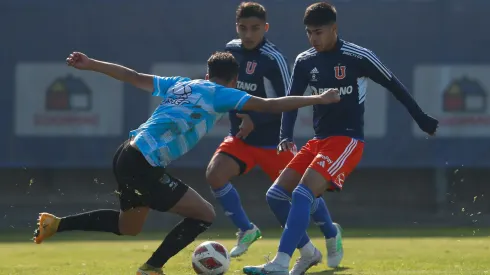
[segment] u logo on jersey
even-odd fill
[[[247,64],[246,69],[246,73],[250,75],[252,75],[255,71],[257,64],[255,61],[251,62],[252,61],[248,61]]]
[[[346,74],[346,66],[336,66],[334,67],[335,75],[336,79],[341,80],[345,78]]]

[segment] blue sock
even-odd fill
[[[311,214],[312,218],[316,225],[318,225],[320,229],[323,233],[325,238],[330,238],[335,237],[337,233],[337,229],[334,225],[324,200],[321,196],[315,200],[312,207]]]
[[[278,251],[286,254],[292,257],[294,251],[308,227],[310,219],[310,210],[315,198],[311,190],[303,184],[299,184],[292,193],[292,206],[287,220],[285,229],[281,237]]]
[[[267,192],[266,197],[267,202],[271,210],[283,228],[285,226],[290,210],[291,206],[290,202],[291,198],[291,193],[286,190],[282,187],[278,185],[274,184],[275,185],[271,186]],[[310,242],[310,238],[307,236],[306,231],[297,246],[297,248],[301,248],[309,242]]]
[[[238,227],[241,231],[245,231],[253,228],[253,227],[244,210],[241,204],[240,198],[238,193],[231,183],[227,183],[226,185],[221,188],[214,190],[213,191],[215,197],[220,203],[225,211],[225,215],[229,217],[232,221],[236,227]]]

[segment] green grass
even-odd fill
[[[446,274],[490,274],[490,230],[464,229],[398,230],[355,229],[346,230],[344,242],[345,254],[342,267],[336,270],[327,268],[325,264],[312,268],[309,274],[368,275],[369,274],[419,274],[423,275]],[[4,232],[0,237],[0,274],[5,275],[35,274],[40,275],[75,275],[96,274],[113,275],[135,274],[137,267],[147,259],[160,243],[163,233],[148,233],[135,238],[112,236],[108,234],[85,234],[81,233],[61,234],[39,246],[27,241],[29,235],[21,233]],[[241,268],[245,265],[263,264],[267,255],[273,256],[278,244],[278,232],[267,232],[263,233],[267,237],[254,244],[246,255],[239,259],[233,260],[228,274],[241,274]],[[232,232],[219,233],[212,231],[180,253],[167,264],[165,270],[170,275],[193,274],[190,262],[190,255],[194,247],[203,240],[212,239],[223,243],[226,247],[231,248],[235,241],[229,238],[233,236]],[[313,240],[325,255],[325,247],[322,239],[316,236]]]

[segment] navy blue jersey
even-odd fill
[[[372,51],[349,42],[339,39],[334,49],[326,52],[318,52],[312,48],[298,55],[293,68],[291,87],[288,91],[288,95],[302,95],[309,86],[314,94],[318,94],[330,88],[337,88],[342,96],[340,102],[334,104],[313,106],[313,122],[315,133],[315,138],[323,139],[332,136],[346,136],[361,140],[364,140],[364,103],[366,96],[368,78],[388,89],[399,101],[403,103],[411,115],[415,118],[423,113],[408,91],[386,66],[382,63]],[[298,110],[283,113],[281,132],[281,139],[293,140],[293,130]]]
[[[290,81],[289,68],[286,59],[275,45],[264,39],[262,43],[258,45],[256,49],[250,50],[244,49],[240,39],[236,39],[227,43],[226,50],[234,55],[240,65],[237,88],[257,97],[268,98],[285,96]],[[254,130],[243,140],[247,144],[259,147],[276,147],[279,142],[279,136],[281,124],[281,114],[276,114],[257,112],[239,112],[249,114],[254,123]],[[232,111],[229,114],[231,124],[230,135],[234,136],[238,133],[241,120],[236,115],[238,111]]]

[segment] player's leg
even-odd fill
[[[306,144],[295,157],[291,152],[284,152],[280,154],[275,158],[282,158],[284,163],[284,169],[275,182],[269,189],[266,195],[267,202],[270,208],[283,228],[284,228],[288,217],[291,206],[290,201],[291,201],[292,191],[298,184],[301,179],[302,175],[315,156],[311,151],[310,144]],[[303,236],[297,246],[301,255],[294,267],[291,274],[302,274],[312,267],[322,261],[322,254],[311,242],[306,232],[304,232]],[[281,162],[279,159],[275,161]]]
[[[274,183],[269,189],[266,194],[266,199],[269,207],[282,227],[284,227],[289,213],[292,190],[296,187],[301,178],[301,174],[308,166],[311,162],[314,156],[309,152],[310,148],[305,145],[296,156],[291,152],[284,152],[277,154],[276,150],[262,150],[261,161],[257,161],[263,170],[269,176]],[[307,258],[313,257],[316,249],[311,242],[306,232],[298,245],[301,255]]]
[[[118,185],[121,210],[102,209],[68,216],[60,218],[50,213],[40,213],[39,218],[38,227],[34,234],[34,241],[38,244],[58,232],[75,231],[92,231],[113,233],[117,235],[136,235],[140,232],[148,213],[149,209],[147,205],[148,196],[144,190],[144,187],[134,175],[138,175],[141,171],[138,164],[134,165],[135,155],[137,161],[139,152],[134,149],[130,149],[129,141],[126,141],[119,147],[114,156],[113,167],[114,172]],[[134,190],[135,185],[146,194],[137,195]]]
[[[277,257],[277,262],[282,265],[289,264],[289,258],[294,250],[295,244],[300,239],[295,235],[306,230],[309,223],[309,215],[314,199],[322,195],[327,189],[332,190],[341,190],[344,180],[357,164],[360,160],[362,155],[363,143],[351,138],[345,137],[334,137],[320,141],[318,154],[310,165],[302,179],[300,184],[293,192],[293,196],[292,205],[286,228],[283,233],[280,243],[279,250]],[[338,229],[336,236],[326,240],[327,244],[328,255],[327,259],[329,267],[335,267],[339,265],[343,255],[341,232],[337,224]]]
[[[315,198],[314,194],[306,189],[305,188],[307,182],[308,186],[327,185],[321,174],[319,178],[323,181],[317,181],[318,179],[315,175],[311,173],[310,168],[308,168],[301,180],[301,182],[292,194],[292,204],[284,230],[281,237],[278,252],[272,261],[263,265],[255,266],[246,266],[243,270],[245,274],[255,275],[256,274],[278,274],[282,275],[291,274],[305,274],[303,273],[298,273],[299,267],[295,266],[291,271],[296,273],[290,273],[288,269],[291,258],[294,251],[298,246],[306,231],[310,220],[310,210]],[[306,270],[310,267],[307,266],[302,268]]]
[[[239,195],[237,191],[230,182],[231,178],[245,173],[255,166],[252,151],[255,149],[245,144],[239,139],[232,137],[227,137],[217,150],[210,162],[207,169],[206,175],[207,181],[210,185],[214,195],[221,205],[225,212],[226,216],[228,216],[239,230],[237,234],[238,236],[237,245],[231,249],[230,256],[237,257],[241,255],[247,251],[250,245],[261,237],[261,232],[255,225],[251,223],[242,206]]]
[[[270,189],[269,193],[275,193],[291,201],[291,196],[293,191],[297,186],[304,172],[315,156],[311,151],[315,145],[316,141],[313,140],[302,148],[299,155],[289,167],[284,169],[284,175],[280,177]],[[334,226],[325,202],[323,198],[319,197],[315,201],[312,208],[311,214],[313,221],[321,230],[325,238],[330,238],[336,235],[337,233],[336,227]],[[277,163],[285,164],[284,168],[287,166],[294,156],[291,152],[283,152],[274,159]],[[286,207],[281,205],[280,211],[289,212],[290,206]],[[275,170],[273,170],[269,173],[272,179]],[[267,162],[265,168],[268,165]]]
[[[249,267],[245,267],[244,270],[247,274],[253,274],[257,272],[265,273],[274,270],[281,272],[288,267],[292,255],[297,245],[302,238],[301,234],[305,231],[309,223],[309,214],[313,203],[316,197],[321,196],[326,189],[341,189],[343,182],[347,176],[361,159],[363,145],[352,139],[345,137],[337,137],[335,138],[323,140],[319,153],[309,167],[302,178],[299,186],[293,191],[292,204],[286,227],[282,235],[277,255],[272,262],[261,266]],[[339,226],[336,238],[327,239],[328,261],[328,265],[332,267],[338,266],[343,256],[342,243],[340,228]]]
[[[157,185],[153,191],[151,208],[163,212],[169,212],[177,214],[185,218],[175,226],[167,235],[161,244],[143,266],[140,267],[139,274],[153,274],[150,272],[162,272],[162,268],[167,262],[171,258],[186,247],[195,240],[197,236],[206,231],[211,225],[215,217],[214,209],[212,205],[199,195],[196,191],[189,187],[179,180],[167,174],[163,177],[163,184]]]

